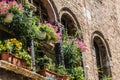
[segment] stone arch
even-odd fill
[[[33,1],[33,2],[35,6],[36,4],[37,8],[36,14],[40,15],[41,18],[44,18],[43,21],[47,21],[51,23],[54,23],[58,21],[58,14],[57,9],[53,1],[51,0],[37,0]]]
[[[96,62],[98,70],[98,75],[100,80],[101,79],[105,76],[111,76],[111,56],[108,44],[104,37],[104,36],[101,32],[97,31],[95,31],[92,35],[92,46],[96,56]]]
[[[68,31],[68,35],[69,33],[76,34],[74,32],[78,31],[76,30],[81,30],[80,27],[79,23],[75,15],[69,8],[65,7],[61,9],[59,13],[60,21],[64,26],[65,28],[67,25],[68,30],[71,30],[69,31]],[[66,23],[68,24],[63,24]],[[67,22],[64,22],[65,21]],[[67,23],[68,22],[70,23]],[[69,26],[69,27],[68,28],[68,26]],[[80,38],[80,35],[79,36]]]

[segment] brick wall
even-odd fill
[[[92,33],[96,31],[98,31],[103,34],[104,38],[108,44],[110,51],[110,52],[112,56],[112,64],[111,62],[112,67],[111,68],[112,72],[112,76],[113,80],[119,80],[120,66],[120,53],[119,55],[120,51],[120,25],[119,27],[120,21],[120,6],[119,8],[120,1],[118,0],[53,0],[57,8],[59,14],[61,10],[61,9],[65,7],[69,8],[75,15],[76,16],[81,28],[82,29],[84,42],[86,43],[88,47],[88,52],[87,50],[84,54],[84,58],[87,65],[87,75],[89,80],[96,80],[98,79],[97,74],[96,62],[95,57],[93,54],[91,39]]]
[[[0,80],[32,80],[32,79],[19,74],[17,74],[11,71],[5,70],[1,68],[0,69]]]

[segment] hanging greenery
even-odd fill
[[[65,66],[68,71],[69,76],[70,74],[70,79],[73,80],[84,80],[83,69],[81,66],[82,66],[82,62],[81,64],[82,61],[82,58],[81,53],[86,50],[87,50],[87,48],[85,44],[80,40],[77,38],[74,37],[76,36],[69,36],[66,31],[63,31],[62,46],[62,48],[64,56]]]

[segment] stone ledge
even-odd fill
[[[40,75],[34,72],[28,70],[15,65],[2,60],[0,60],[0,68],[2,68],[6,70],[16,72],[14,73],[19,74],[25,76],[34,80],[49,80]]]

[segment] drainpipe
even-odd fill
[[[59,48],[57,49],[59,56],[58,55],[59,60],[59,65],[61,65],[65,66],[64,59],[64,55],[62,49],[62,39],[61,39],[59,44],[58,42],[56,48]],[[64,27],[63,26],[61,23],[57,22],[57,24],[59,27],[59,31],[62,35],[62,31]]]
[[[34,46],[34,42],[32,38],[31,41],[31,50],[32,62],[32,68],[33,72],[36,72],[35,63],[35,59]]]
[[[34,46],[34,41],[32,37],[30,41],[31,43],[30,49],[31,47],[30,53],[32,58],[32,62],[31,67],[33,72],[36,72],[35,63],[35,59]],[[30,0],[30,3],[33,4],[33,0]],[[32,11],[30,14],[31,18],[32,16]]]
[[[62,39],[61,37],[60,44],[60,51],[61,63],[64,67],[65,65],[64,60],[64,56],[62,48]],[[62,35],[63,26],[61,24],[60,28],[60,32]]]
[[[87,72],[89,68],[86,63],[85,58],[86,60],[85,56],[85,52],[82,52],[82,58],[84,71],[85,76],[85,80],[88,80],[88,76]]]

